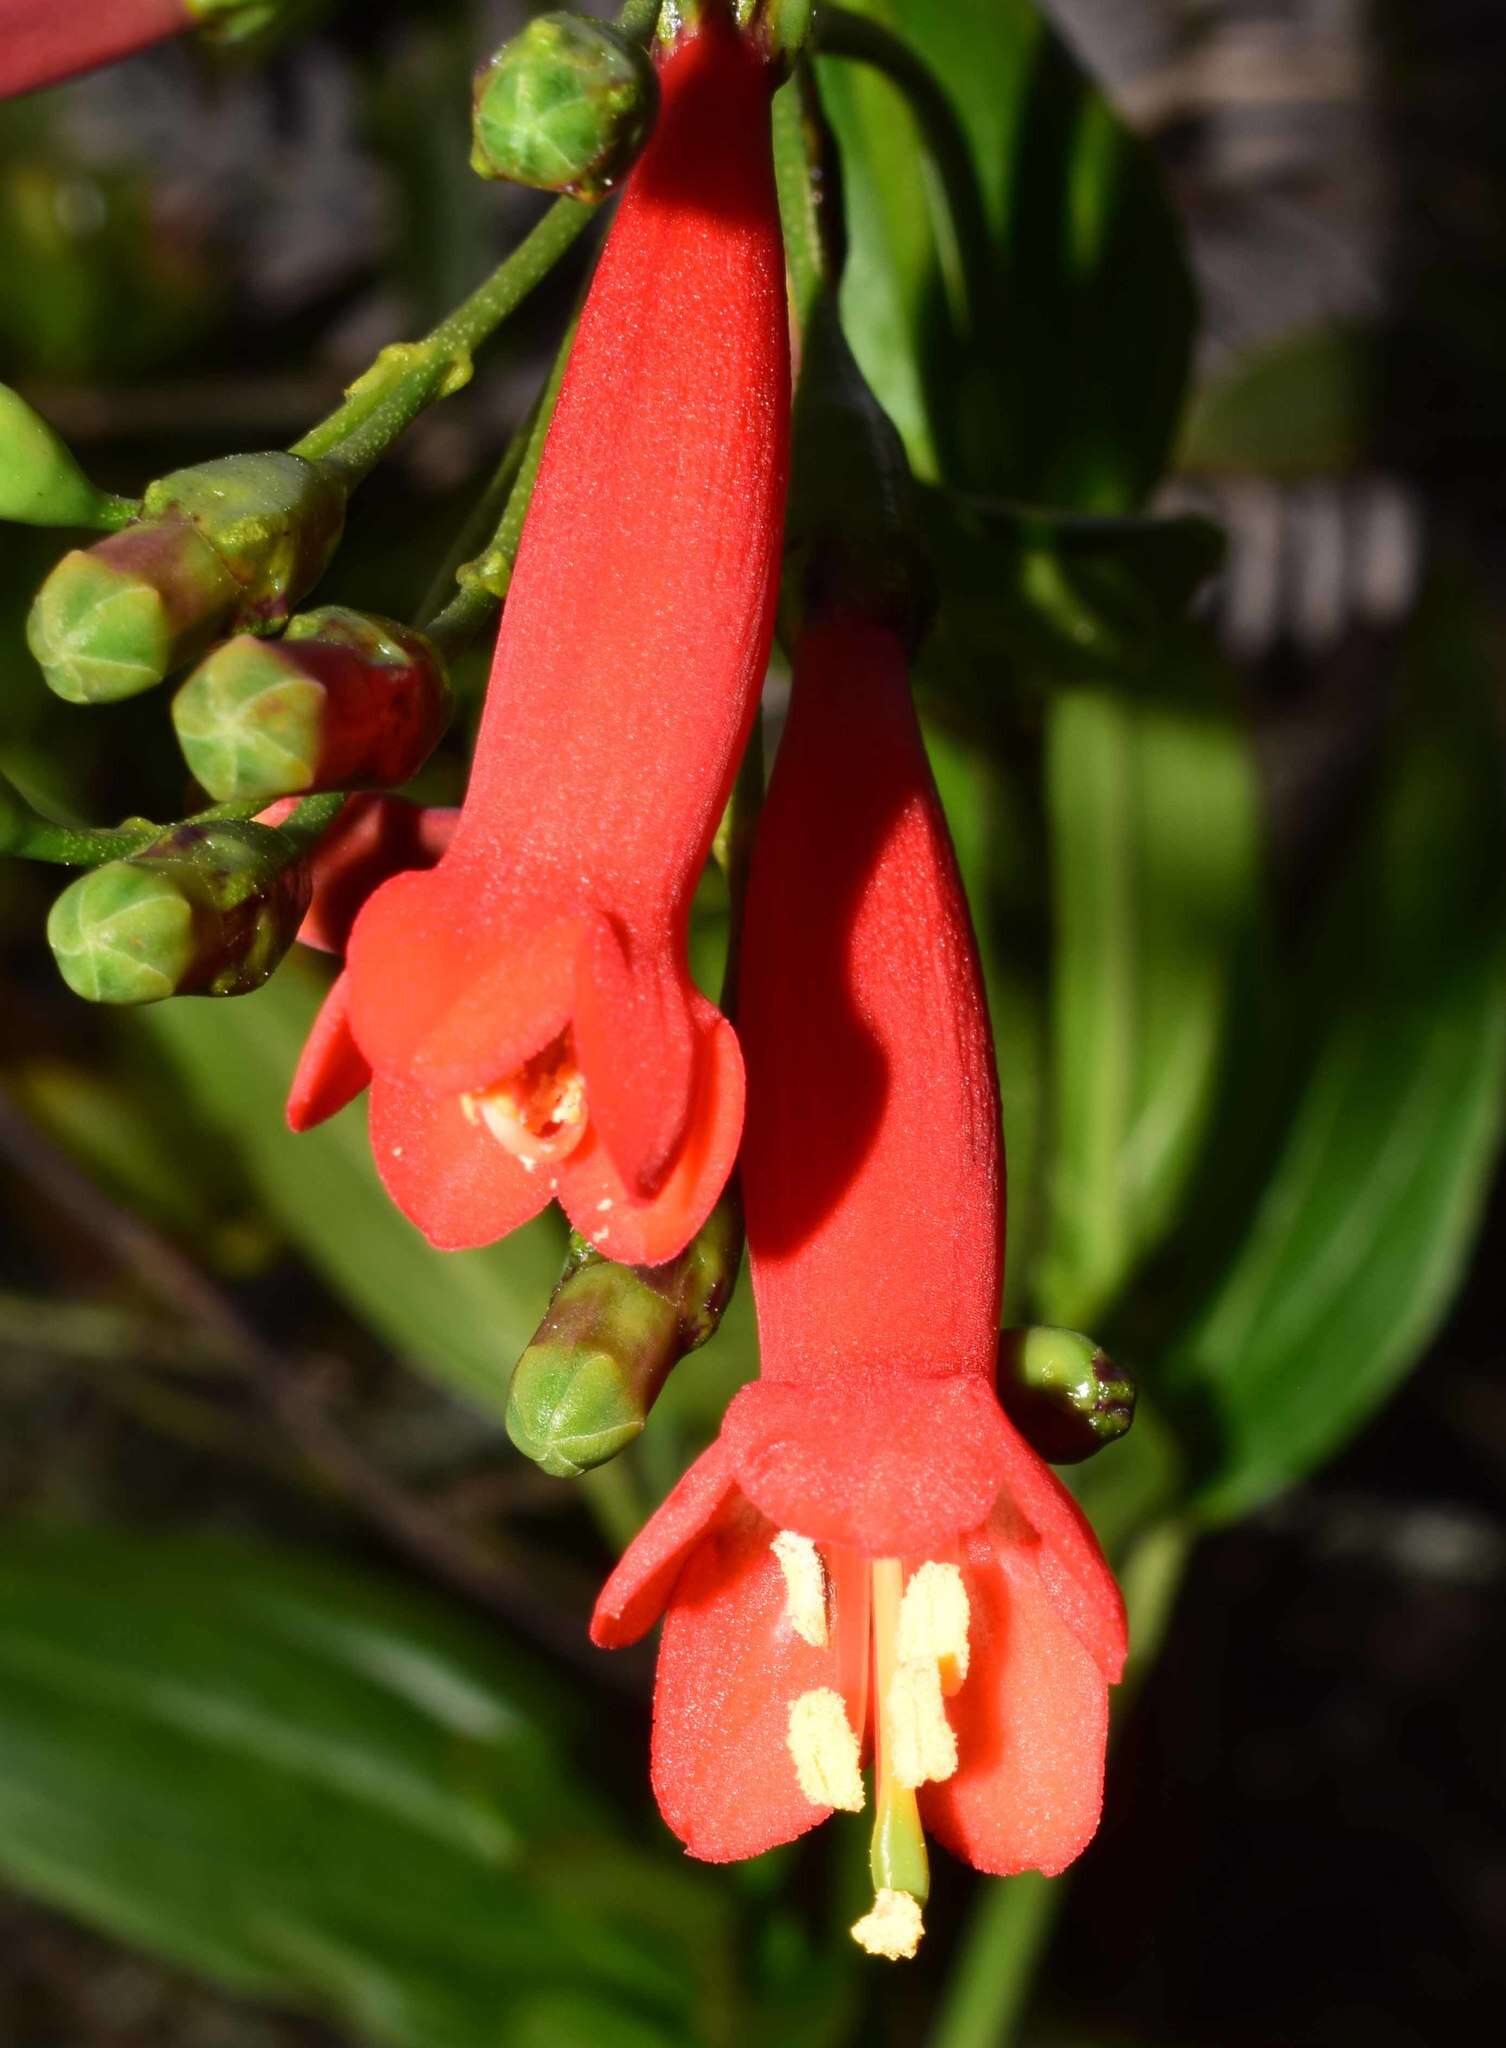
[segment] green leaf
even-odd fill
[[[368,2041],[406,2048],[510,2048],[520,2040],[631,2042],[635,2048],[686,2040],[689,2001],[705,1992],[704,1969],[724,1966],[725,1929],[713,1899],[691,1913],[678,1867],[615,1845],[613,1894],[574,1882],[603,1820],[564,1747],[559,1694],[487,1636],[375,1582],[283,1555],[106,1530],[11,1530],[0,1537],[0,1866],[15,1884],[103,1929],[244,1993],[330,2011]]]
[[[854,10],[903,36],[930,66],[955,111],[974,170],[986,246],[971,260],[952,232],[949,212],[913,115],[890,80],[854,60],[827,58],[818,66],[822,96],[842,151],[849,248],[841,298],[844,322],[863,372],[900,430],[917,473],[1042,503],[1113,513],[1138,505],[1163,468],[1183,402],[1194,308],[1177,225],[1146,147],[1125,129],[1029,0],[858,0]],[[971,275],[979,304],[960,302],[960,285]]]
[[[978,941],[986,984],[1007,1143],[1008,1231],[1004,1320],[1016,1320],[1040,1222],[1041,1139],[1040,1114],[1045,1062],[1044,915],[1038,824],[1017,780],[986,755],[963,747],[936,727],[927,727],[927,750],[952,833]]]
[[[1010,680],[1019,677],[1079,685],[1102,679],[1112,687],[1150,687],[1180,641],[1187,604],[1223,557],[1221,530],[1196,517],[1118,518],[1053,513],[1004,501],[931,488],[918,494],[938,587],[937,615],[920,654],[920,682],[1006,759],[1019,750],[1003,719]]]
[[[1296,1081],[1283,1100],[1249,1086],[1222,1153],[1235,1161],[1252,1124],[1277,1133],[1275,1155],[1225,1266],[1158,1369],[1158,1386],[1178,1399],[1209,1463],[1201,1505],[1216,1519],[1238,1514],[1303,1475],[1341,1445],[1416,1361],[1448,1305],[1475,1233],[1502,1130],[1506,1072],[1506,824],[1488,642],[1461,633],[1457,592],[1424,619],[1421,663],[1370,818],[1301,956],[1283,973],[1289,1042],[1297,1046]]]
[[[1251,748],[1226,698],[1224,680],[1201,638],[1188,632],[1166,661],[1155,690],[1067,689],[1053,695],[1047,713],[1047,786],[1055,908],[1050,1119],[1053,1137],[1050,1225],[1036,1285],[1039,1319],[1095,1332],[1131,1274],[1176,1217],[1214,1101],[1234,1005],[1238,968],[1259,919],[1260,869]]]
[[[539,1219],[494,1248],[464,1253],[436,1252],[390,1202],[372,1166],[363,1105],[353,1105],[318,1130],[296,1137],[286,1126],[282,1104],[324,984],[308,958],[297,954],[256,994],[226,1002],[173,1001],[129,1020],[175,1063],[203,1120],[228,1138],[265,1202],[312,1264],[363,1320],[413,1366],[487,1411],[502,1415],[512,1366],[535,1329],[556,1275],[564,1238],[552,1215]]]
[[[1381,343],[1359,327],[1331,324],[1289,335],[1243,357],[1197,392],[1188,410],[1178,450],[1178,467],[1183,470],[1278,475],[1349,474],[1364,460],[1372,448],[1383,400]]]

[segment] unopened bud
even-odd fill
[[[173,719],[186,762],[202,786],[219,802],[292,793],[397,785],[416,774],[442,735],[450,710],[444,660],[424,634],[391,621],[340,607],[325,607],[295,616],[280,641],[240,635],[211,650],[180,689],[172,706]]]
[[[998,1395],[1005,1412],[1028,1442],[1047,1461],[1058,1465],[1082,1462],[1125,1434],[1133,1421],[1136,1398],[1135,1381],[1085,1335],[1045,1325],[1002,1332],[999,1341]]]
[[[100,703],[130,697],[155,685],[173,669],[198,656],[220,629],[236,601],[237,587],[217,553],[190,522],[174,518],[138,523],[86,549],[65,553],[41,586],[28,618],[27,641],[52,691],[75,703]]]
[[[517,1448],[554,1476],[573,1477],[612,1458],[639,1434],[672,1367],[714,1333],[730,1299],[741,1258],[743,1237],[740,1212],[733,1197],[725,1195],[690,1246],[676,1259],[654,1268],[613,1265],[576,1236],[545,1320],[514,1371],[506,1418],[508,1433]]]
[[[117,527],[129,510],[128,502],[94,486],[54,428],[9,386],[0,382],[0,520],[44,526]]]
[[[539,15],[498,51],[477,76],[474,99],[472,167],[480,174],[587,199],[606,193],[627,170],[648,136],[657,107],[659,82],[646,52],[611,25],[569,12]]]
[[[190,521],[213,547],[240,591],[230,624],[256,631],[280,623],[327,566],[344,526],[344,492],[328,471],[300,456],[279,450],[220,458],[167,475],[150,485],[142,500],[148,517],[169,515]]]
[[[310,900],[309,868],[277,831],[259,824],[223,821],[178,824],[141,851],[86,873],[71,884],[52,906],[47,938],[65,982],[84,999],[111,1004],[140,1004],[178,994],[237,995],[256,989],[267,979],[292,943]]]

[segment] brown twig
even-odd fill
[[[163,1234],[102,1192],[0,1092],[0,1154],[99,1246],[111,1263],[192,1323],[206,1348],[238,1366],[256,1388],[311,1468],[395,1548],[419,1562],[477,1606],[494,1614],[600,1682],[639,1694],[646,1686],[647,1666],[636,1655],[601,1657],[591,1651],[575,1610],[550,1597],[521,1565],[469,1536],[377,1466],[331,1416],[319,1388],[333,1360],[306,1359],[291,1367],[218,1286]]]

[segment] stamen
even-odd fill
[[[899,1663],[884,1697],[890,1764],[899,1786],[912,1789],[930,1781],[943,1781],[955,1774],[958,1764],[957,1740],[945,1716],[938,1665],[932,1660]]]
[[[584,1078],[576,1064],[568,1029],[509,1076],[487,1089],[461,1096],[462,1111],[472,1123],[479,1116],[492,1136],[531,1173],[541,1161],[555,1161],[570,1156],[585,1136],[588,1108]]]
[[[795,1632],[812,1647],[825,1648],[829,1640],[826,1601],[826,1573],[819,1551],[811,1539],[789,1531],[781,1531],[772,1539],[771,1548],[783,1572],[786,1591],[785,1615]]]
[[[863,1810],[864,1796],[858,1740],[849,1723],[841,1696],[829,1687],[808,1691],[790,1702],[787,1741],[802,1792],[814,1805],[854,1812]]]
[[[929,1561],[922,1563],[908,1581],[900,1606],[897,1635],[897,1655],[903,1664],[933,1660],[938,1664],[941,1691],[949,1697],[957,1692],[967,1675],[969,1664],[968,1630],[971,1611],[961,1572],[955,1564]]]
[[[851,1936],[870,1954],[892,1960],[913,1958],[924,1930],[920,1903],[906,1891],[880,1888],[877,1892],[873,1908],[851,1927]]]

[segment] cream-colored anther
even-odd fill
[[[969,1665],[968,1629],[971,1612],[961,1572],[955,1564],[930,1561],[921,1564],[909,1579],[900,1606],[897,1631],[897,1654],[902,1663],[934,1659],[939,1667],[942,1692],[949,1697],[957,1691],[967,1676]]]
[[[810,1538],[788,1531],[781,1531],[772,1539],[771,1548],[782,1570],[786,1592],[785,1615],[795,1632],[812,1647],[825,1648],[829,1641],[826,1600],[826,1572],[818,1549]]]
[[[461,1095],[461,1110],[472,1123],[480,1119],[492,1137],[532,1173],[541,1162],[567,1158],[584,1139],[588,1109],[584,1077],[576,1066],[567,1031],[523,1064],[515,1073],[486,1089]]]
[[[957,1741],[945,1715],[938,1665],[932,1660],[899,1663],[884,1699],[890,1763],[896,1783],[911,1790],[929,1781],[941,1782],[954,1775],[958,1764]]]
[[[913,1959],[924,1931],[921,1906],[908,1892],[880,1889],[876,1895],[873,1909],[850,1928],[851,1936],[869,1954],[892,1960]]]
[[[858,1740],[849,1724],[842,1698],[834,1689],[820,1688],[799,1695],[789,1707],[787,1742],[802,1792],[814,1805],[854,1812],[863,1810],[864,1795]]]

